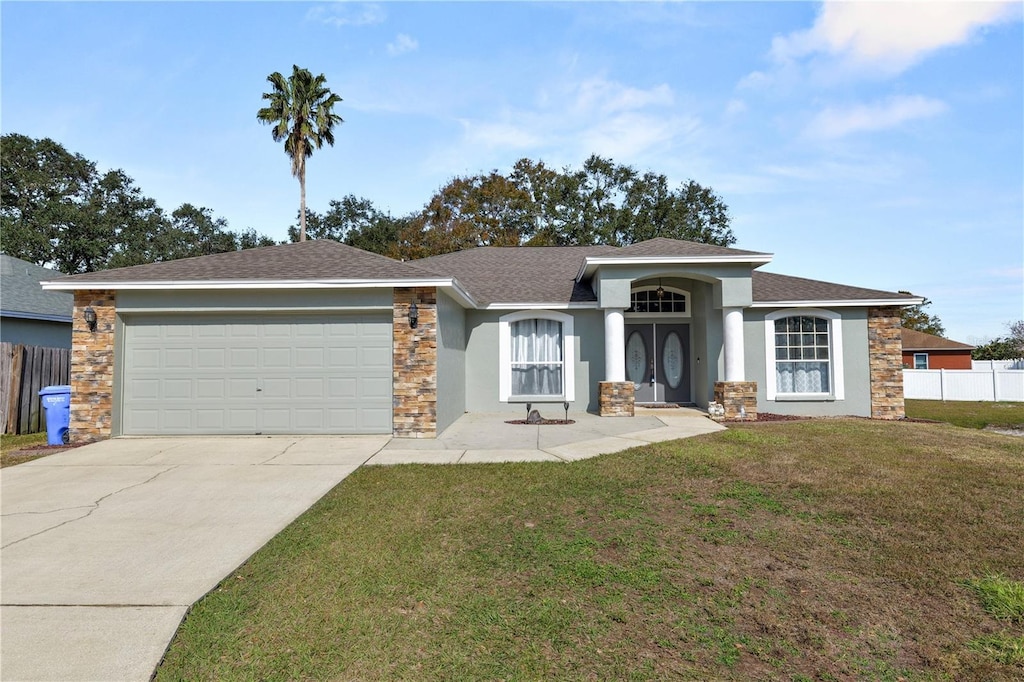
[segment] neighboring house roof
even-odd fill
[[[602,245],[575,247],[479,247],[408,262],[398,261],[329,240],[309,241],[170,261],[71,276],[50,283],[47,288],[62,289],[91,288],[271,288],[337,286],[441,286],[456,293],[468,306],[531,304],[551,305],[594,304],[597,298],[585,274],[597,266],[624,263],[747,263],[753,268],[770,260],[770,254],[663,238],[658,238],[623,247]],[[844,305],[914,304],[922,300],[912,296],[753,271],[754,304],[766,305],[828,304]]]
[[[901,328],[903,351],[948,351],[953,350],[970,351],[976,347],[970,345],[911,329]]]
[[[851,286],[754,270],[753,275],[753,296],[754,304],[777,306],[782,305],[808,303],[840,305],[844,304],[897,305],[912,305],[922,300],[917,296]]]
[[[40,287],[40,282],[60,277],[62,273],[0,253],[0,316],[70,323],[72,319],[73,303],[73,294],[51,291],[45,291]]]

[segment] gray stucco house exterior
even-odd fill
[[[922,302],[913,296],[761,272],[771,254],[660,238],[627,246],[477,248],[404,263],[330,241],[312,241],[78,275],[44,283],[46,290],[75,292],[71,433],[78,439],[150,434],[389,433],[399,437],[434,437],[466,411],[524,413],[526,404],[592,412],[611,417],[630,417],[636,404],[722,404],[729,418],[754,418],[758,412],[902,418],[903,406],[899,307]],[[88,308],[95,328],[85,323]]]
[[[70,293],[56,291],[45,291],[40,288],[40,282],[59,277],[61,273],[0,253],[0,342],[52,348],[71,348],[73,297]]]

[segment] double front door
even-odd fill
[[[676,402],[681,403],[691,402],[689,358],[689,325],[674,323],[625,324],[626,377],[635,385],[635,402],[642,403]]]

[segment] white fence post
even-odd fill
[[[940,400],[945,401],[946,389],[946,369],[940,369]]]
[[[998,372],[993,368],[992,374],[993,384],[993,401],[1000,401],[999,384],[999,379]]]

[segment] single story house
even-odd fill
[[[956,369],[971,370],[973,366],[971,353],[976,347],[916,330],[901,328],[903,354],[903,366],[907,369]]]
[[[43,283],[46,290],[75,292],[71,430],[76,440],[141,434],[389,433],[399,437],[434,437],[467,411],[525,413],[526,404],[595,412],[605,416],[632,416],[635,404],[679,403],[707,407],[713,400],[725,406],[727,416],[752,418],[760,411],[788,414],[904,417],[899,307],[923,302],[915,297],[758,271],[772,256],[766,253],[660,238],[623,247],[483,247],[404,263],[331,241],[309,241],[71,276]]]
[[[52,348],[71,348],[73,295],[59,291],[45,291],[40,288],[40,282],[60,277],[60,273],[5,254],[0,254],[0,342]]]

